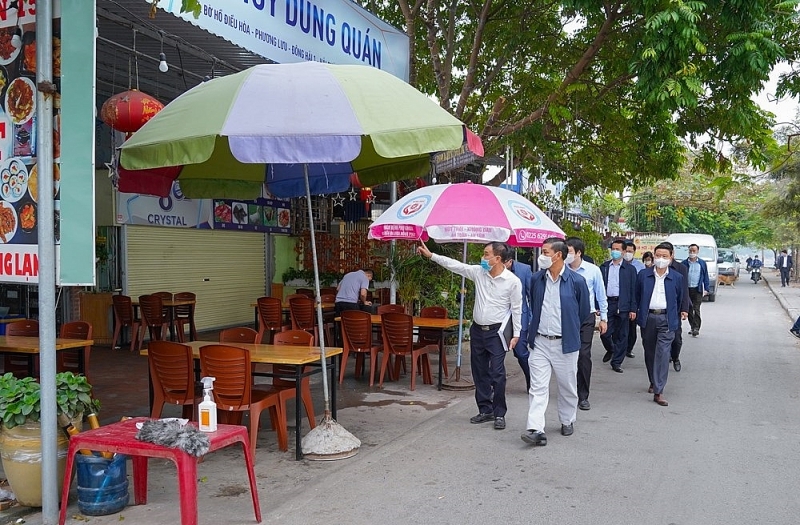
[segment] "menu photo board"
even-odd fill
[[[214,229],[221,229],[270,233],[282,233],[289,234],[291,230],[291,224],[290,201],[260,198],[253,201],[214,199],[213,203]]]
[[[20,9],[18,20],[13,17],[0,18],[0,280],[4,282],[38,282],[38,205],[39,189],[36,150],[36,47],[35,18],[33,9]],[[60,118],[61,112],[60,95],[56,94],[54,106],[53,151],[54,156],[53,179],[55,234],[55,244],[60,245]],[[53,76],[60,93],[61,59],[60,18],[53,19]],[[14,39],[18,26],[21,30],[21,37]]]

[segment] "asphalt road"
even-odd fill
[[[640,345],[635,350],[636,358],[624,361],[625,374],[616,374],[600,362],[603,352],[596,338],[590,412],[579,412],[573,437],[561,437],[553,397],[547,412],[548,446],[532,448],[518,438],[524,429],[527,399],[515,361],[506,360],[510,374],[508,430],[495,432],[490,424],[470,425],[467,419],[475,412],[474,401],[466,399],[376,450],[357,456],[325,476],[309,480],[302,491],[265,511],[265,523],[297,524],[326,523],[373,524],[438,523],[681,524],[796,524],[800,519],[800,504],[797,499],[800,425],[797,380],[800,375],[800,342],[788,333],[789,320],[765,285],[741,281],[737,288],[723,287],[715,303],[703,303],[704,324],[699,337],[685,339],[681,373],[671,372],[665,393],[670,407],[659,407],[646,392],[648,383]]]

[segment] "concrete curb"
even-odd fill
[[[775,291],[775,290],[770,282],[770,280],[763,276],[762,277],[768,288],[778,301],[792,322],[794,322],[800,314],[800,309],[795,308],[791,306],[783,295]]]

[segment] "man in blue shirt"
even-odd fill
[[[566,261],[568,267],[584,278],[589,292],[590,313],[583,321],[580,328],[581,344],[578,357],[577,376],[578,408],[582,410],[590,410],[591,406],[588,400],[592,367],[591,352],[596,319],[599,315],[599,330],[601,335],[606,332],[608,316],[608,304],[602,278],[602,274],[597,266],[582,259],[585,248],[584,241],[577,237],[569,237],[566,241],[568,248],[568,255]]]
[[[522,284],[522,326],[519,340],[513,349],[514,356],[516,357],[525,377],[526,383],[526,391],[530,389],[530,385],[529,352],[527,344],[527,335],[528,325],[530,321],[530,307],[529,302],[530,284],[532,273],[531,267],[527,264],[518,261],[511,258],[511,250],[507,250],[505,255],[506,259],[503,261],[507,269],[508,269],[518,277]]]
[[[342,279],[337,287],[337,294],[335,300],[335,312],[337,316],[342,312],[348,310],[361,310],[361,304],[368,307],[371,306],[371,302],[367,300],[367,294],[369,287],[369,282],[373,279],[374,273],[372,269],[366,268],[347,273]]]
[[[698,337],[701,324],[701,318],[700,311],[703,297],[707,295],[710,284],[706,262],[699,257],[699,247],[696,243],[688,246],[689,254],[688,258],[682,262],[688,269],[688,279],[689,297],[692,303],[688,318],[690,325],[690,334],[694,337]]]
[[[627,240],[625,244],[625,250],[623,254],[623,259],[634,267],[638,273],[645,269],[645,266],[643,262],[635,258],[635,254],[637,247],[633,241]],[[625,357],[630,358],[634,358],[633,349],[637,340],[636,320],[629,320],[627,352]]]
[[[600,267],[606,289],[609,309],[608,314],[609,318],[608,329],[601,337],[601,341],[606,349],[606,353],[603,358],[604,363],[610,361],[612,370],[619,373],[623,372],[621,365],[627,353],[629,321],[636,319],[636,302],[634,298],[637,270],[623,259],[625,240],[616,238],[611,244],[611,260],[604,262]]]
[[[684,288],[682,276],[677,272],[669,270],[672,254],[671,245],[661,242],[654,251],[654,267],[648,268],[637,275],[636,296],[638,308],[637,322],[642,329],[642,337],[645,354],[645,361],[650,382],[649,392],[654,394],[654,402],[662,406],[668,406],[668,402],[664,399],[663,392],[667,381],[672,340],[680,325],[680,320],[687,317],[688,313],[682,309]]]
[[[568,268],[564,262],[569,252],[566,244],[561,238],[549,238],[544,241],[541,254],[536,262],[541,270],[532,275],[530,297],[531,319],[528,331],[528,340],[530,351],[531,386],[529,390],[529,408],[526,431],[520,438],[528,444],[541,446],[547,443],[545,432],[545,413],[548,405],[551,374],[554,373],[558,389],[558,412],[563,436],[573,435],[578,403],[577,382],[577,362],[581,342],[580,335],[581,323],[588,317],[590,310],[587,286],[583,277]]]

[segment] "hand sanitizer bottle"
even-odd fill
[[[213,432],[217,431],[217,411],[216,404],[211,398],[211,392],[213,388],[214,377],[205,377],[200,380],[203,384],[204,394],[204,400],[198,405],[199,419],[199,430],[206,432]]]

